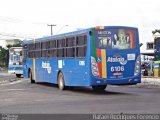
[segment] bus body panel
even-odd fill
[[[94,86],[99,85],[109,85],[107,84],[112,85],[133,85],[139,83],[141,83],[141,77],[140,76],[136,76],[136,77],[125,78],[121,79],[113,79],[115,80],[111,79],[105,79],[92,77],[92,84],[90,84]]]
[[[61,71],[63,73],[65,80],[65,84],[68,86],[88,86],[90,85],[89,72],[89,68],[86,61],[83,59],[79,59],[75,60],[69,59],[71,60],[65,59],[48,59],[38,60],[37,58],[36,63],[36,79],[34,80],[41,82],[46,82],[58,84],[57,83],[58,72]],[[30,67],[32,72],[33,72],[33,69],[31,68],[32,64],[32,62],[29,62],[28,67],[29,69]],[[27,76],[26,74],[25,76]]]
[[[33,60],[31,59],[29,59],[25,62],[27,63],[26,66],[24,64],[24,77],[28,77],[28,75],[29,73],[25,71],[29,71],[29,69],[31,69],[33,76],[32,74],[33,79],[35,75],[36,76],[35,79],[36,82],[47,82],[57,84],[58,73],[61,71],[63,73],[65,80],[65,85],[68,86],[89,86],[91,85],[90,72],[90,59],[86,59],[90,56],[90,46],[88,46],[87,45],[86,56],[85,58],[71,58],[67,59],[63,58],[40,58],[35,59],[35,73],[36,75],[33,74],[34,69],[33,68]],[[77,34],[86,33],[87,37],[87,44],[89,45],[90,43],[90,41],[89,30],[85,30],[84,32],[74,32],[74,34]]]
[[[8,73],[13,74],[23,74],[23,69],[22,65],[17,65],[19,66],[13,65],[9,65],[8,69]]]
[[[30,77],[29,76],[29,69],[32,73],[32,59],[27,59],[26,62],[27,63],[23,65],[23,76],[26,78]]]
[[[91,70],[93,71],[92,76],[93,81],[92,83],[93,85],[114,84],[133,84],[140,83],[141,79],[140,56],[139,44],[138,31],[136,28],[124,27],[105,27],[101,29],[92,29],[93,34],[94,32],[94,36],[92,39],[91,60],[95,65],[99,69],[95,70]],[[123,37],[122,41],[123,40],[127,40],[127,36],[128,37],[129,43],[128,45],[127,42],[123,44],[122,43],[117,46],[114,46],[114,39],[117,38],[118,40],[118,37]],[[139,73],[135,75],[135,70],[138,70],[134,67],[137,65],[138,67]],[[91,69],[93,69],[92,66],[91,64]],[[122,36],[117,36],[120,34]],[[108,40],[109,41],[111,42],[109,44]]]

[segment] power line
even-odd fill
[[[58,30],[56,34],[58,34],[61,30],[67,26],[69,25],[65,25],[63,26]]]
[[[2,36],[10,37],[17,38],[30,39],[35,39],[33,37],[25,36],[21,36],[13,34],[0,33],[1,37]],[[5,38],[3,39],[7,39],[9,38]],[[3,38],[0,39],[1,41],[2,39]]]

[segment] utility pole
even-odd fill
[[[47,25],[51,27],[51,35],[53,35],[53,32],[52,27],[57,25],[55,24],[49,24]]]

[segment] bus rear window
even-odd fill
[[[101,30],[96,30],[96,41],[97,41],[96,43],[98,48],[113,49],[132,49],[136,47],[136,38],[135,34],[136,35],[134,30],[126,29],[105,29]]]

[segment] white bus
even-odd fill
[[[23,75],[23,71],[22,60],[22,47],[11,47],[9,50],[9,60],[8,73],[13,74],[14,74],[18,77],[22,77],[20,76]]]

